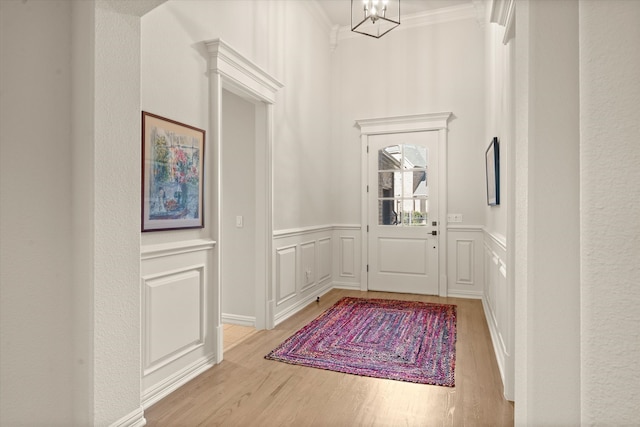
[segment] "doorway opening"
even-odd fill
[[[210,56],[209,65],[210,107],[213,150],[213,187],[214,237],[218,242],[215,250],[213,288],[216,299],[213,309],[216,322],[216,363],[223,361],[224,341],[224,321],[263,330],[273,328],[275,300],[272,285],[272,236],[273,232],[272,211],[272,112],[276,91],[283,87],[280,83],[220,39],[204,42]]]
[[[224,238],[224,247],[222,257],[223,267],[221,271],[221,312],[223,327],[223,350],[226,351],[230,345],[235,345],[244,337],[255,331],[256,321],[256,279],[254,269],[256,262],[256,220],[259,216],[260,208],[256,202],[256,110],[259,106],[223,88],[222,93],[221,150],[223,162],[221,166],[222,188],[220,212],[221,218],[221,231]]]

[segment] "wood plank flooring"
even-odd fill
[[[364,292],[334,289],[322,297],[319,303],[313,303],[272,330],[259,331],[224,353],[224,361],[204,373],[145,411],[148,426],[513,426],[513,404],[505,400],[502,394],[502,385],[481,302],[476,300],[375,292]],[[344,296],[422,301],[453,304],[457,304],[456,384],[453,388],[409,383],[397,381],[362,377],[265,360],[263,356]]]
[[[251,327],[244,326],[232,324],[223,324],[224,333],[223,334],[224,342],[223,344],[225,352],[230,350],[237,345],[246,339],[250,336],[257,332],[255,328]]]

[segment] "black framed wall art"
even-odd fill
[[[499,142],[497,137],[494,137],[488,147],[485,153],[486,178],[487,196],[487,204],[490,206],[495,206],[500,204],[500,186],[499,147]]]

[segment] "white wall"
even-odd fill
[[[328,34],[329,28],[314,9],[314,2],[271,1],[267,2],[237,1],[170,1],[143,18],[142,54],[142,108],[206,129],[208,128],[208,79],[206,73],[206,53],[202,41],[220,38],[283,83],[285,87],[279,94],[274,110],[274,230],[329,223],[332,215],[330,179],[332,166],[332,154],[326,149],[331,137],[329,122],[330,75]],[[155,240],[176,238],[144,235],[143,244]],[[188,232],[178,238],[192,238],[201,235]]]
[[[266,109],[259,106],[251,113],[245,102],[226,92],[223,100],[222,143],[222,211],[223,231],[217,236],[217,219],[212,202],[216,187],[214,166],[215,156],[212,137],[217,130],[208,128],[212,124],[209,97],[208,52],[203,42],[219,38],[285,85],[277,94],[273,109],[273,221],[275,230],[331,223],[331,152],[327,149],[330,139],[330,52],[328,40],[329,26],[312,2],[270,1],[170,1],[142,18],[141,58],[142,78],[142,109],[207,130],[205,185],[205,229],[149,233],[142,233],[143,251],[175,247],[203,241],[218,240],[214,253],[205,263],[203,273],[207,278],[208,312],[213,313],[209,325],[217,325],[217,299],[218,273],[222,275],[222,318],[228,321],[228,314],[246,322],[265,309],[256,305],[256,265],[264,261],[256,259],[255,244],[256,223],[260,220],[255,212],[256,186],[263,185],[261,176],[256,176],[256,153],[264,152],[264,146],[257,151],[248,142],[251,133],[260,132]],[[217,337],[206,335],[202,346],[180,347],[179,339],[166,349],[164,360],[171,361],[152,372],[153,365],[143,379],[144,403],[148,405],[222,356],[212,357],[218,343],[210,342]],[[237,214],[245,217],[244,229],[234,228]],[[215,265],[216,251],[222,251],[222,264],[218,272]],[[194,259],[182,257],[180,262],[195,266]],[[165,308],[160,318],[171,318],[171,312]],[[243,192],[244,179],[251,191]],[[296,295],[295,302],[302,302],[302,295]],[[154,330],[149,320],[145,330]],[[244,123],[250,114],[251,126]],[[239,140],[247,140],[247,144],[239,144]]]
[[[138,234],[140,227],[140,196],[137,178],[140,164],[141,148],[139,137],[141,122],[139,110],[140,100],[139,46],[140,30],[140,17],[119,12],[107,1],[95,3],[95,85],[94,148],[95,162],[91,177],[82,177],[93,183],[94,203],[92,207],[93,223],[92,247],[93,251],[93,339],[94,367],[93,371],[94,423],[100,425],[117,421],[117,416],[140,410],[140,338],[141,334],[140,317],[141,298],[138,285],[140,278],[140,241]]]
[[[486,131],[485,148],[493,137],[498,137],[500,154],[500,205],[488,206],[485,199],[484,208],[485,215],[483,247],[484,273],[483,303],[503,383],[505,397],[514,400],[514,340],[513,331],[515,306],[514,299],[514,266],[511,258],[515,245],[513,230],[514,217],[515,151],[515,62],[516,40],[512,39],[505,44],[505,26],[510,22],[503,22],[501,6],[506,7],[507,3],[495,2],[487,11],[487,21],[494,20],[500,22],[488,23],[485,34],[486,52],[485,72],[486,84]]]
[[[486,36],[486,60],[485,64],[486,88],[486,130],[484,144],[485,151],[493,137],[498,137],[500,149],[500,206],[488,206],[486,202],[486,189],[484,190],[485,196],[485,229],[490,233],[504,239],[507,233],[507,207],[510,203],[509,190],[512,184],[511,175],[513,166],[508,164],[510,152],[513,148],[515,134],[514,129],[515,124],[514,107],[515,55],[515,40],[504,46],[503,41],[505,28],[496,24],[487,24]]]
[[[249,102],[230,92],[223,90],[222,105],[222,156],[223,160],[222,171],[224,185],[222,191],[222,214],[225,242],[222,264],[222,306],[223,320],[229,321],[229,314],[239,320],[246,318],[255,320],[255,297],[256,287],[255,280],[256,242],[255,235],[256,231],[255,144],[255,106]],[[236,227],[236,216],[243,216],[243,228]]]
[[[586,425],[635,425],[640,419],[640,366],[640,323],[638,278],[640,274],[640,167],[640,115],[638,108],[640,101],[640,25],[640,1],[582,1],[579,5],[581,142],[580,146],[581,224],[581,340],[581,424]]]
[[[73,418],[73,332],[72,245],[69,237],[72,231],[71,80],[71,5],[65,1],[36,2],[4,1],[0,3],[0,118],[1,126],[0,185],[2,201],[0,205],[0,272],[1,276],[0,319],[1,330],[0,339],[0,425],[70,425]]]
[[[333,156],[332,199],[334,223],[360,223],[360,143],[359,132],[354,126],[355,120],[412,114],[451,111],[455,115],[449,124],[448,143],[448,212],[464,214],[464,224],[482,225],[484,221],[483,203],[484,197],[484,166],[483,159],[486,140],[484,126],[484,31],[473,15],[466,18],[403,30],[399,27],[378,40],[364,36],[343,38],[339,41],[333,56],[333,107],[332,126],[334,130],[332,145]]]
[[[517,75],[516,100],[516,239],[515,244],[516,358],[515,419],[517,425],[578,425],[580,421],[580,276],[579,194],[580,190],[579,146],[580,140],[579,105],[578,0],[547,2],[518,2],[516,33],[517,46],[516,59]]]
[[[2,2],[3,57],[2,64],[2,150],[2,340],[9,339],[9,348],[2,344],[2,423],[62,425],[83,424],[106,425],[117,422],[141,426],[140,388],[139,191],[133,183],[139,179],[139,17],[159,2],[153,0],[130,3],[104,1],[90,2]],[[15,154],[28,156],[30,165],[27,178],[17,179],[24,171],[14,156],[15,145],[5,145],[12,140],[28,142]],[[21,206],[19,212],[4,202],[13,199]],[[35,401],[40,410],[31,410]]]

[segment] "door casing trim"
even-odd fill
[[[448,122],[452,116],[452,112],[441,112],[439,113],[432,113],[356,120],[356,125],[361,131],[361,222],[363,235],[361,241],[361,291],[368,291],[368,274],[367,270],[368,258],[368,236],[367,232],[368,216],[367,188],[368,182],[367,174],[368,170],[368,154],[369,137],[375,135],[428,131],[438,131],[438,149],[439,153],[438,164],[440,177],[438,190],[439,194],[438,209],[439,222],[437,231],[440,237],[438,247],[438,258],[439,296],[447,297],[447,231],[446,222],[448,207],[447,186],[447,152]]]

